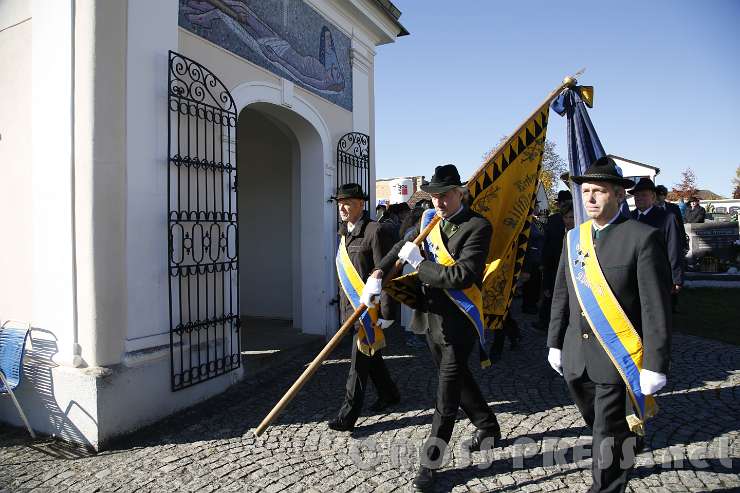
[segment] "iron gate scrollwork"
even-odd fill
[[[370,154],[370,139],[368,135],[356,132],[350,132],[341,137],[337,145],[337,188],[341,185],[348,183],[356,183],[360,184],[366,194],[370,194],[369,186]],[[365,208],[368,209],[368,203]]]
[[[195,61],[170,50],[169,55],[168,94],[168,257],[171,372],[171,389],[176,391],[216,377],[240,367],[240,325],[238,305],[238,247],[236,149],[237,109],[230,93],[216,76]]]

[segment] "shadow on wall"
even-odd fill
[[[89,448],[93,446],[80,430],[73,423],[69,417],[73,413],[82,413],[97,427],[94,417],[74,400],[70,400],[65,409],[61,409],[55,394],[53,371],[58,365],[51,359],[58,351],[56,336],[48,330],[33,328],[30,333],[30,340],[31,344],[24,359],[22,380],[19,386],[21,404],[28,415],[32,426],[37,432],[54,436]]]

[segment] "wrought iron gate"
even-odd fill
[[[370,140],[368,135],[356,132],[350,132],[341,137],[337,145],[337,189],[341,184],[352,183],[356,183],[360,184],[366,194],[370,194],[369,186],[370,152]],[[365,208],[368,209],[367,203]]]
[[[240,332],[238,285],[238,247],[236,149],[237,110],[230,93],[216,76],[197,62],[170,50],[168,82],[168,251],[171,376],[172,391],[180,390],[223,374],[240,367]]]

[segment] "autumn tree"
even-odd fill
[[[557,185],[560,175],[568,170],[565,160],[556,152],[556,144],[549,140],[545,140],[543,152],[542,165],[539,178],[542,183],[547,195],[549,204],[548,207],[552,210],[554,206],[557,195]],[[507,136],[503,136],[499,141],[497,145],[484,154],[483,158],[484,162],[489,159],[508,138]]]
[[[735,199],[740,199],[740,165],[737,166],[735,179],[734,177],[733,180],[734,189],[732,197]]]
[[[674,186],[671,192],[669,200],[677,200],[681,198],[687,200],[691,197],[696,195],[697,190],[696,185],[696,176],[693,170],[689,167],[681,171],[681,179],[679,183]]]

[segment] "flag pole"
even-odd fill
[[[321,365],[359,318],[367,307],[361,304],[345,322],[341,327],[267,415],[255,430],[255,436],[261,436],[274,420],[290,402]],[[577,82],[576,78],[568,75],[557,88],[553,90],[531,115],[527,117],[524,121],[509,137],[502,146],[509,145],[524,127],[530,119],[534,117],[543,107],[548,105],[559,95],[562,90],[575,86]],[[425,239],[441,218],[436,214],[432,220],[418,236],[412,241],[418,246]],[[403,261],[397,260],[392,270],[384,278],[383,285],[395,277],[403,266]],[[472,175],[473,180],[485,167],[489,160],[486,160]]]

